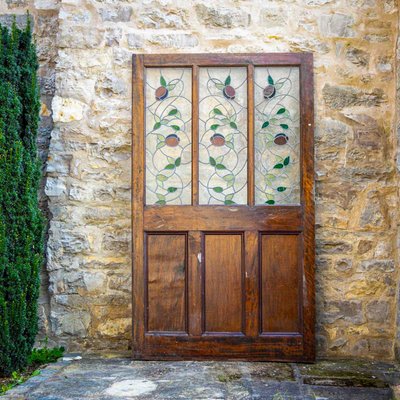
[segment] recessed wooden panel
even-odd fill
[[[242,332],[243,326],[243,259],[242,238],[242,234],[206,234],[204,238],[205,258],[205,323],[205,332],[234,332],[238,333]]]
[[[299,332],[299,262],[301,258],[299,256],[300,235],[271,235],[263,234],[261,241],[261,292],[262,296],[261,303],[262,333],[283,332]]]
[[[165,331],[182,332],[186,331],[186,234],[149,234],[147,240],[147,331]]]

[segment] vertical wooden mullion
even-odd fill
[[[190,231],[188,237],[188,264],[189,268],[188,281],[189,292],[188,293],[188,298],[189,334],[192,336],[200,336],[202,333],[202,265],[203,255],[201,254],[202,246],[202,234],[198,231]]]
[[[248,159],[247,163],[248,175],[247,181],[248,193],[248,206],[254,206],[255,202],[255,190],[254,173],[255,175],[254,166],[254,101],[254,65],[250,63],[247,67],[247,111],[248,151]]]
[[[260,294],[259,285],[259,251],[259,235],[257,231],[247,231],[245,234],[245,314],[246,318],[245,331],[246,336],[257,337],[260,331],[259,322],[260,321],[259,314],[259,298]]]
[[[189,331],[189,335],[194,336],[200,336],[202,333],[202,274],[201,270],[202,264],[201,245],[201,232],[197,231],[190,231],[188,238],[189,261],[188,264],[189,269],[188,280],[188,296],[189,304],[188,309]],[[196,207],[199,203],[199,67],[193,64],[192,69],[192,205]]]
[[[139,356],[144,350],[144,326],[145,318],[144,301],[145,297],[144,288],[144,214],[144,156],[145,152],[144,145],[144,66],[142,55],[133,55],[133,62],[132,89],[133,102],[132,111],[132,231],[133,235],[132,242],[132,301],[133,321],[132,325],[133,333],[133,354],[134,358]]]
[[[193,65],[192,68],[192,205],[197,206],[199,203],[199,81],[198,77],[199,73],[199,68],[197,65]]]

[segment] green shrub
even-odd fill
[[[64,347],[58,347],[50,348],[46,347],[38,349],[34,348],[31,354],[28,358],[28,366],[39,366],[50,363],[56,362],[59,358],[63,356],[65,350]]]
[[[32,38],[30,22],[25,30],[18,29],[14,23],[11,30],[0,25],[0,203],[0,376],[10,375],[12,371],[19,370],[25,366],[33,346],[38,327],[37,310],[37,302],[39,287],[39,270],[43,260],[43,219],[39,208],[37,195],[40,178],[40,168],[36,144],[40,107],[37,74],[38,64],[35,47]]]

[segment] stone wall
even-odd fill
[[[338,357],[349,356],[393,358],[395,345],[398,268],[396,240],[398,213],[396,154],[396,43],[398,31],[398,12],[395,0],[217,0],[212,2],[203,0],[59,0],[35,0],[32,5],[37,20],[44,5],[52,10],[57,57],[55,68],[55,95],[52,100],[53,126],[47,167],[46,193],[49,199],[50,220],[47,265],[50,304],[42,306],[43,332],[53,339],[74,349],[127,349],[131,338],[130,236],[131,53],[222,52],[278,52],[312,51],[315,56],[316,157],[317,335],[319,356]],[[40,40],[47,40],[46,34],[35,24]],[[44,116],[50,108],[44,96]]]

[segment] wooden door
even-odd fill
[[[228,54],[133,55],[133,182],[132,186],[133,256],[133,357],[139,359],[223,359],[309,361],[314,359],[314,220],[313,185],[313,74],[311,54]]]

